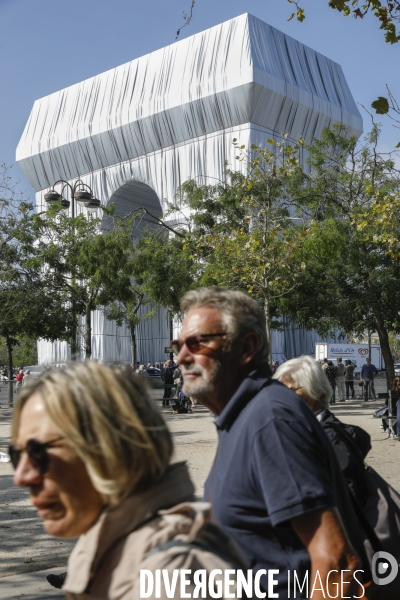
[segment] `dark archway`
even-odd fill
[[[108,201],[107,206],[114,204],[115,208],[114,215],[118,217],[123,217],[131,214],[141,208],[146,208],[154,217],[162,218],[163,212],[160,201],[155,191],[148,185],[140,181],[132,180],[123,185],[114,192]],[[139,222],[135,224],[133,233],[134,237],[139,237],[142,230],[146,227],[148,227],[157,222],[157,221],[146,214],[143,214]],[[103,222],[103,226],[107,229],[107,216]]]

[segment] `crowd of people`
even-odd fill
[[[196,399],[187,397],[182,390],[183,380],[181,371],[178,364],[170,359],[163,364],[159,362],[152,366],[150,362],[147,367],[142,363],[138,363],[136,373],[140,376],[146,378],[148,377],[147,369],[155,369],[156,367],[160,372],[160,376],[163,383],[163,390],[162,406],[170,406],[171,399],[171,406],[173,410],[173,414],[192,414],[193,410],[197,404]]]
[[[28,382],[31,376],[29,368],[25,371],[20,367],[13,367],[13,375],[12,379],[15,383],[16,392],[21,387]],[[8,382],[10,379],[8,374],[8,370],[6,366],[0,366],[0,381],[4,382]]]
[[[204,502],[194,502],[194,490],[185,464],[170,464],[173,447],[170,433],[141,376],[92,362],[47,371],[20,391],[13,421],[10,455],[15,471],[14,482],[29,489],[31,499],[49,534],[63,538],[79,537],[60,583],[70,600],[187,597],[261,597],[288,598],[312,598],[340,597],[381,598],[373,581],[371,548],[376,549],[376,541],[363,513],[367,493],[363,459],[371,447],[369,435],[360,428],[344,426],[331,412],[332,386],[326,369],[310,357],[294,358],[277,367],[272,377],[263,311],[259,304],[244,293],[213,286],[190,291],[182,298],[181,309],[184,318],[179,338],[171,343],[177,357],[181,390],[187,398],[195,398],[214,414],[218,437],[218,449],[204,489]],[[251,580],[243,596],[232,596],[239,584],[236,579],[218,596],[195,574],[201,571],[205,578],[218,569],[215,581],[226,584],[225,574],[249,570]],[[175,572],[186,572],[184,592],[201,595],[181,596],[181,586],[170,592]],[[147,593],[143,596],[141,573],[147,573]],[[386,588],[384,599],[400,597],[398,587],[392,597]],[[358,456],[346,436],[361,450]],[[157,585],[153,580],[158,572],[163,574]],[[334,377],[347,378],[340,368]]]
[[[336,387],[338,391],[338,401],[343,402],[350,399],[350,393],[353,400],[356,396],[354,387],[355,379],[354,373],[356,365],[351,360],[347,359],[344,363],[341,357],[336,358],[336,366],[333,361],[326,358],[323,359],[322,367],[324,371],[332,390],[330,404],[336,404]],[[374,384],[374,380],[378,372],[377,368],[371,363],[371,359],[367,358],[365,363],[362,367],[358,384],[361,388],[361,395],[366,402],[369,399],[376,399],[376,394]]]

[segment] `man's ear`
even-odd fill
[[[240,362],[242,366],[250,364],[253,360],[256,353],[259,347],[259,340],[257,334],[254,332],[249,332],[244,334],[241,340],[241,349]]]

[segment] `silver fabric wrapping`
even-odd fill
[[[79,177],[91,186],[95,194],[106,206],[112,200],[119,215],[144,205],[161,216],[166,201],[173,202],[178,186],[190,178],[210,183],[224,178],[225,162],[233,169],[244,169],[243,163],[236,162],[232,139],[236,138],[248,147],[252,144],[266,145],[267,138],[281,139],[282,134],[287,134],[290,141],[303,137],[307,142],[321,134],[322,128],[339,122],[347,124],[349,135],[359,136],[363,130],[361,117],[339,65],[249,14],[238,17],[36,101],[17,149],[17,161],[35,189],[38,209],[44,210],[43,194],[59,178],[73,182]],[[93,357],[106,362],[128,362],[130,355],[129,333],[104,320],[100,312],[93,315]],[[149,363],[164,357],[158,355],[169,342],[169,327],[164,315],[143,324],[140,329],[141,360]],[[50,345],[42,341],[39,345],[41,363],[64,353],[62,344]],[[290,351],[303,351],[302,342],[292,342]],[[286,340],[297,340],[297,334],[293,329]],[[305,347],[309,348],[308,335],[304,334]]]

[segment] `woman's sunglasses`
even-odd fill
[[[14,469],[18,467],[22,452],[26,451],[31,461],[34,462],[42,474],[46,473],[49,467],[49,456],[47,450],[51,445],[60,440],[64,437],[59,437],[46,443],[39,442],[38,440],[32,439],[28,440],[27,445],[23,448],[18,448],[12,445],[9,446],[8,452]]]
[[[227,333],[219,333],[201,334],[190,336],[183,340],[173,340],[171,343],[171,347],[174,353],[178,354],[183,346],[186,345],[189,351],[193,354],[200,353],[202,349],[207,346],[207,339],[215,337],[223,337],[227,335]]]

